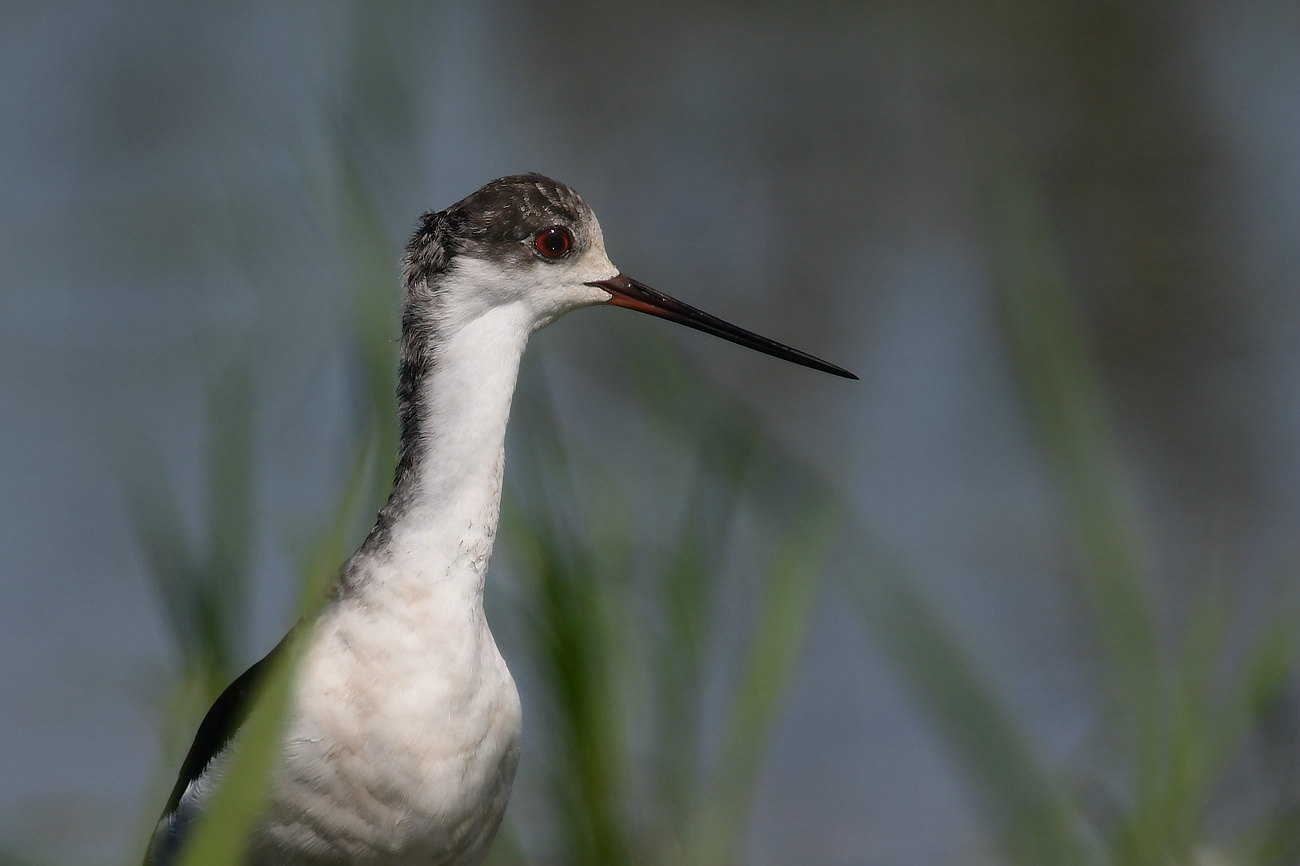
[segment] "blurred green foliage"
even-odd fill
[[[749,803],[776,716],[797,667],[823,564],[840,529],[836,498],[809,476],[798,482],[765,444],[755,418],[702,382],[662,347],[637,346],[635,363],[654,366],[654,382],[642,381],[644,405],[659,405],[683,424],[676,431],[692,444],[690,473],[677,518],[668,528],[646,527],[608,472],[567,435],[538,381],[526,381],[516,402],[513,440],[524,446],[512,465],[503,522],[503,544],[528,584],[527,646],[548,697],[549,765],[564,847],[562,861],[578,864],[663,863],[723,864],[738,860]],[[767,543],[744,558],[761,566],[744,591],[759,601],[723,697],[721,733],[715,743],[706,737],[709,672],[723,663],[725,623],[736,615],[725,603],[717,581],[737,552],[737,524],[754,505]],[[759,491],[780,492],[779,509]]]
[[[1300,810],[1292,735],[1274,799],[1251,823],[1224,834],[1210,819],[1220,790],[1294,675],[1299,631],[1294,596],[1282,591],[1254,645],[1234,653],[1228,642],[1234,615],[1212,587],[1189,605],[1181,627],[1158,615],[1161,587],[1069,301],[1030,193],[1012,172],[989,168],[984,191],[997,302],[1025,405],[1056,475],[1080,563],[1075,575],[1090,612],[1110,714],[1104,722],[1107,759],[1091,766],[1050,767],[916,578],[859,518],[848,517],[835,489],[793,453],[771,444],[753,414],[690,368],[664,344],[648,340],[630,349],[623,369],[647,423],[673,429],[690,447],[694,463],[675,523],[649,531],[618,480],[562,426],[538,366],[526,369],[516,403],[502,534],[504,551],[522,581],[523,644],[544,696],[546,767],[562,862],[578,864],[731,863],[739,860],[749,804],[774,722],[794,674],[824,564],[837,546],[867,569],[844,569],[840,583],[857,601],[865,625],[970,781],[1004,861],[1019,864],[1290,863],[1300,854],[1293,829]],[[251,402],[246,371],[237,370],[213,384],[208,547],[185,543],[167,494],[152,475],[133,495],[137,527],[182,654],[183,694],[213,694],[236,672],[228,666],[244,628],[245,571],[251,546]],[[373,325],[392,290],[374,270],[359,269],[358,350],[371,410],[334,516],[304,564],[304,616],[383,488],[394,431],[389,393],[394,348],[384,328]],[[220,801],[186,864],[238,863],[237,832],[253,815],[291,668],[283,667]],[[726,653],[716,636],[726,611],[716,581],[736,552],[737,523],[755,519],[771,542],[746,560],[763,563],[745,590],[757,600],[740,659],[731,659],[718,734],[708,740],[708,674]],[[357,231],[356,220],[375,219],[358,182],[344,185],[351,237],[383,237],[377,230]],[[507,825],[492,863],[533,862]]]
[[[1282,784],[1292,792],[1259,812],[1259,823],[1235,834],[1215,833],[1212,808],[1253,734],[1279,706],[1293,675],[1300,643],[1300,616],[1292,574],[1278,576],[1276,598],[1251,645],[1231,647],[1227,639],[1238,616],[1213,582],[1197,590],[1179,624],[1168,617],[1167,580],[1144,541],[1149,534],[1122,466],[1117,445],[1044,218],[1028,183],[1005,154],[991,146],[981,156],[989,259],[1006,339],[1028,411],[1056,477],[1079,563],[1073,577],[1088,603],[1110,717],[1114,767],[1090,768],[1096,788],[1112,788],[1105,804],[1080,802],[1075,822],[1100,848],[1094,859],[1118,865],[1193,862],[1290,863],[1300,854],[1294,776]],[[1276,847],[1277,839],[1291,838],[1289,846]]]

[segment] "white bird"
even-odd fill
[[[717,319],[627,278],[607,258],[600,226],[587,204],[571,188],[535,173],[498,179],[443,211],[424,214],[404,254],[399,383],[400,442],[393,491],[366,540],[343,567],[317,620],[296,675],[268,801],[249,842],[247,864],[289,866],[336,864],[468,866],[482,861],[503,817],[519,757],[522,726],[519,695],[483,616],[484,579],[498,523],[507,421],[522,354],[531,333],[573,309],[608,303],[660,316],[799,364],[851,378],[845,370]],[[274,650],[222,692],[201,725],[146,854],[146,866],[174,863],[188,829],[203,811],[238,741],[237,732]]]

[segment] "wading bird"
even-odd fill
[[[393,491],[367,538],[341,570],[317,619],[297,671],[267,803],[249,842],[246,863],[262,866],[439,864],[465,866],[481,862],[502,819],[519,756],[522,725],[519,696],[484,618],[484,578],[498,523],[507,421],[522,354],[531,333],[571,310],[606,303],[656,315],[801,365],[855,379],[848,371],[695,310],[620,273],[606,255],[600,226],[588,205],[571,188],[535,173],[497,179],[444,211],[423,215],[402,259],[403,286],[398,399],[400,442]],[[283,643],[223,691],[202,723],[150,844],[146,866],[170,865],[222,776],[257,687]]]

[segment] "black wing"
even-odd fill
[[[163,812],[164,819],[176,810],[187,787],[202,774],[209,764],[231,741],[251,712],[254,698],[272,663],[282,652],[288,641],[288,634],[276,647],[237,678],[220,694],[200,724],[191,747],[183,763],[177,780]]]

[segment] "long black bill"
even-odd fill
[[[738,327],[659,292],[622,274],[609,279],[587,283],[612,293],[608,303],[660,317],[784,360],[846,378],[857,380],[857,376],[842,368],[790,347]]]

